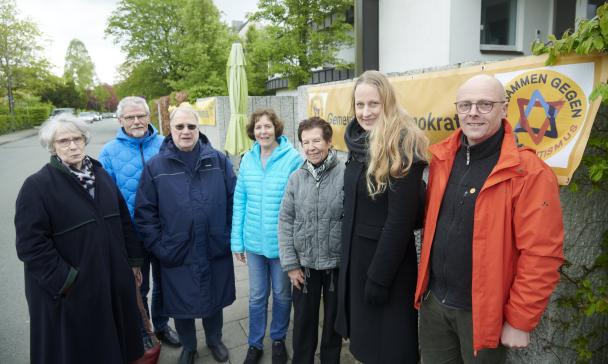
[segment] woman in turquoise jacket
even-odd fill
[[[273,304],[270,336],[273,341],[272,351],[273,363],[287,363],[287,355],[284,343],[289,322],[291,303],[290,281],[281,268],[279,260],[277,224],[281,201],[290,175],[302,165],[303,159],[286,137],[282,135],[283,125],[276,114],[272,109],[260,109],[251,115],[247,128],[248,136],[255,142],[251,150],[245,154],[241,161],[234,198],[231,240],[231,248],[237,260],[248,264],[249,278],[249,347],[245,363],[258,363],[263,353],[263,340],[266,328],[268,299],[271,287],[273,294]]]

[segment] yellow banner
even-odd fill
[[[459,127],[459,121],[454,105],[457,90],[463,82],[475,74],[482,72],[492,74],[503,83],[507,92],[508,105],[508,119],[521,143],[536,150],[538,156],[551,166],[558,177],[560,184],[567,185],[579,165],[600,103],[599,99],[594,102],[589,101],[589,96],[596,85],[608,79],[608,56],[604,55],[562,57],[556,65],[549,67],[544,66],[546,56],[521,57],[511,60],[442,71],[389,78],[396,90],[400,104],[412,115],[420,128],[424,130],[433,144],[442,140]],[[347,151],[343,137],[345,127],[352,117],[351,110],[351,99],[354,82],[333,85],[308,87],[308,115],[324,117],[332,126],[334,131],[334,144],[337,150]]]
[[[216,126],[216,98],[214,97],[198,99],[197,98],[194,108],[199,113],[200,121],[200,125]]]

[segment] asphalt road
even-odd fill
[[[23,265],[17,258],[15,248],[14,214],[15,201],[20,188],[26,178],[41,168],[49,159],[49,153],[42,148],[36,134],[26,138],[0,145],[0,248],[0,363],[22,364],[29,363],[29,316],[24,292]],[[92,139],[86,150],[88,155],[97,158],[99,152],[104,144],[115,136],[118,125],[116,119],[105,119],[93,124],[91,129]]]

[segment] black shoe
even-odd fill
[[[175,347],[180,347],[181,345],[178,334],[168,325],[167,324],[166,328],[160,331],[155,332],[156,337],[162,342],[170,346]]]
[[[222,363],[228,361],[229,355],[228,350],[224,344],[220,341],[217,345],[209,346],[207,347],[209,348],[214,359],[218,362]]]
[[[282,340],[278,340],[273,342],[272,349],[272,364],[286,364],[288,359],[287,350],[286,352],[285,342]]]
[[[188,351],[184,348],[181,353],[177,364],[193,364],[195,363],[195,359],[198,355],[196,350],[192,351]]]
[[[263,354],[263,350],[257,348],[253,346],[249,346],[245,360],[243,364],[257,364],[261,358]]]

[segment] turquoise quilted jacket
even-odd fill
[[[260,146],[256,141],[250,151],[246,153],[241,161],[234,198],[231,238],[231,248],[233,252],[250,252],[270,258],[279,258],[277,225],[280,207],[289,176],[302,165],[303,159],[285,136],[280,136],[279,145],[272,153],[266,163],[266,168],[262,168],[260,154]]]

